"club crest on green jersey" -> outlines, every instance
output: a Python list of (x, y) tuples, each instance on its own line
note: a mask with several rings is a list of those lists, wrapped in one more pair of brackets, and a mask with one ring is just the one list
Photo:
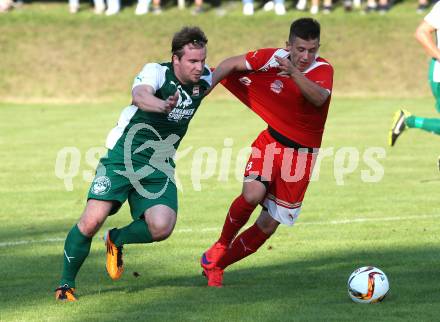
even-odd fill
[(91, 188), (91, 192), (96, 195), (104, 195), (109, 192), (111, 187), (111, 183), (110, 179), (106, 176), (98, 176), (100, 177), (96, 177), (92, 184)]

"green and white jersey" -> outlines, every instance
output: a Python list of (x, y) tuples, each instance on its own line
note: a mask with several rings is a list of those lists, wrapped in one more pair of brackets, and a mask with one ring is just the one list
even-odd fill
[(187, 85), (181, 83), (174, 74), (172, 63), (147, 63), (142, 70), (134, 79), (133, 88), (140, 85), (149, 85), (154, 89), (156, 97), (164, 100), (173, 95), (178, 89), (179, 93), (179, 100), (177, 106), (168, 114), (143, 111), (134, 105), (127, 106), (121, 113), (117, 126), (109, 132), (106, 142), (106, 146), (109, 150), (108, 157), (117, 162), (123, 162), (128, 158), (139, 165), (147, 163), (154, 154), (154, 158), (160, 158), (173, 162), (168, 158), (173, 156), (188, 128), (190, 122), (198, 108), (204, 96), (205, 91), (212, 85), (212, 74), (208, 66), (205, 66), (202, 76), (198, 83)]
[[(440, 48), (440, 2), (438, 2), (433, 6), (432, 10), (428, 13), (424, 19), (427, 23), (436, 29), (436, 31), (437, 47)], [(432, 76), (434, 82), (440, 82), (440, 62), (437, 60), (435, 63)]]

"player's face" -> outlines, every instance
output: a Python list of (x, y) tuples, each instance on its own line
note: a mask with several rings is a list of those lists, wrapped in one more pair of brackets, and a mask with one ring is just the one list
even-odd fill
[(286, 42), (287, 49), (290, 53), (290, 57), (292, 64), (296, 67), (301, 71), (305, 70), (313, 63), (318, 52), (319, 46), (319, 39), (307, 40), (302, 39), (298, 37), (295, 37), (292, 42)]
[(183, 56), (179, 59), (175, 54), (173, 57), (173, 64), (175, 73), (177, 77), (182, 83), (186, 84), (195, 83), (199, 81), (202, 75), (205, 64), (206, 57), (207, 53), (206, 47), (202, 48), (197, 48), (190, 44), (184, 46), (184, 52)]

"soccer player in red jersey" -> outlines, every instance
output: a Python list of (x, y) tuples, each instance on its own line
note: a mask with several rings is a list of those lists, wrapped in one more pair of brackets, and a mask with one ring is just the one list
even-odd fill
[[(333, 80), (333, 67), (325, 60), (317, 55), (320, 44), (320, 25), (316, 20), (309, 18), (301, 18), (291, 24), (289, 37), (285, 48), (268, 48), (252, 51), (246, 54), (229, 58), (221, 62), (213, 73), (213, 87), (220, 82), (241, 101), (255, 112), (268, 124), (268, 128), (261, 132), (252, 145), (252, 152), (245, 170), (242, 193), (232, 202), (219, 239), (202, 255), (201, 264), (204, 274), (208, 280), (208, 286), (221, 287), (225, 268), (253, 253), (275, 232), (279, 224), (293, 225), (298, 217), (314, 164), (321, 142), (329, 107)], [(236, 237), (240, 229), (245, 225), (253, 211), (260, 203), (262, 211), (253, 225)]]

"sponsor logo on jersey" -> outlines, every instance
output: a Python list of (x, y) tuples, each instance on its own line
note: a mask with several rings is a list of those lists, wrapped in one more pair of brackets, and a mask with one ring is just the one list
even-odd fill
[(279, 94), (280, 94), (283, 89), (283, 82), (280, 80), (275, 80), (272, 84), (271, 82), (270, 88), (274, 93)]
[(174, 121), (178, 121), (184, 119), (190, 119), (194, 113), (195, 109), (184, 109), (174, 108), (168, 115), (168, 120)]
[(177, 122), (183, 119), (191, 119), (191, 118), (195, 112), (195, 108), (187, 108), (193, 104), (193, 102), (191, 98), (188, 94), (181, 86), (182, 85), (178, 85), (177, 88), (179, 92), (179, 98), (178, 102), (176, 106), (168, 115), (167, 120)]
[(239, 80), (243, 85), (248, 86), (253, 82), (247, 77), (241, 77)]
[(110, 179), (106, 176), (100, 176), (96, 178), (95, 178), (92, 184), (91, 191), (93, 194), (98, 195), (104, 195), (109, 192), (111, 187), (111, 183)]
[(199, 85), (195, 85), (193, 88), (192, 96), (199, 96), (200, 92), (200, 87)]

